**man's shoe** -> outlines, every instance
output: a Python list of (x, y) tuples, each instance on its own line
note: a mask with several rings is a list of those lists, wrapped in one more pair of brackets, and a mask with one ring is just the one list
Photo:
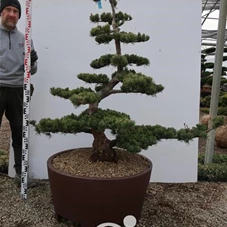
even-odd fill
[[(14, 183), (19, 187), (21, 187), (21, 174), (16, 174), (14, 178)], [(34, 180), (28, 179), (28, 183), (27, 188), (31, 188), (36, 187), (38, 186), (36, 182)]]

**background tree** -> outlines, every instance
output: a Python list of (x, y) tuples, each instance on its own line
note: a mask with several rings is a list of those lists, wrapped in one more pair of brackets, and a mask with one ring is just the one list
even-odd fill
[[(201, 96), (200, 103), (201, 111), (209, 114), (209, 110), (211, 98), (211, 91), (213, 79), (214, 66), (214, 62), (210, 60), (207, 59), (215, 55), (216, 47), (211, 47), (205, 49), (200, 52), (202, 52), (201, 57)], [(227, 73), (227, 67), (223, 66), (222, 68), (221, 83), (221, 87), (219, 99), (218, 110), (218, 115), (227, 115), (227, 81), (226, 77)], [(227, 52), (227, 48), (224, 48), (223, 65), (227, 60), (227, 55), (225, 55)], [(204, 86), (208, 86), (204, 89), (203, 88)]]

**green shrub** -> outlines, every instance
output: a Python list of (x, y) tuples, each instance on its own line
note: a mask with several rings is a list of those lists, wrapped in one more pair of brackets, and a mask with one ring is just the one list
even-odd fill
[[(214, 154), (213, 157), (213, 163), (218, 164), (226, 164), (227, 166), (227, 154)], [(204, 153), (200, 153), (198, 157), (198, 162), (199, 164), (203, 164), (204, 162), (205, 155)]]
[(204, 162), (205, 154), (203, 153), (201, 154), (199, 154), (198, 161), (198, 180), (201, 181), (212, 181), (227, 182), (227, 154), (214, 154), (213, 157), (213, 163), (209, 164), (204, 164)]
[(205, 165), (199, 164), (198, 167), (198, 180), (201, 181), (211, 181), (226, 182), (227, 180), (227, 166), (226, 164), (222, 164), (212, 163), (211, 164), (207, 164)]
[[(227, 107), (218, 107), (218, 109), (217, 114), (220, 115), (227, 116)], [(201, 106), (200, 111), (204, 113), (209, 114), (209, 108), (207, 107), (202, 107)]]

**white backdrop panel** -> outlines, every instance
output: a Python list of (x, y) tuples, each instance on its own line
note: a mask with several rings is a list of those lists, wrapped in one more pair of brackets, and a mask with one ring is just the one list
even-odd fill
[[(184, 122), (190, 127), (199, 122), (199, 97), (200, 75), (201, 1), (195, 0), (148, 0), (121, 0), (118, 9), (132, 15), (134, 20), (122, 26), (127, 31), (147, 33), (151, 38), (149, 42), (135, 45), (122, 45), (122, 53), (132, 53), (148, 57), (151, 63), (150, 67), (141, 67), (136, 69), (153, 77), (156, 82), (164, 85), (165, 90), (155, 98), (139, 95), (116, 95), (108, 98), (101, 103), (101, 107), (113, 109), (128, 113), (139, 124), (159, 124), (179, 128), (184, 127)], [(110, 10), (108, 3), (104, 1), (102, 11), (90, 0), (77, 1), (73, 0), (40, 0), (33, 3), (32, 25), (33, 25), (32, 35), (39, 57), (39, 66), (38, 73), (32, 77), (32, 82), (36, 88), (31, 102), (30, 119), (40, 120), (45, 117), (55, 118), (70, 114), (72, 112), (79, 114), (85, 107), (74, 109), (70, 102), (53, 96), (49, 94), (50, 87), (67, 87), (74, 88), (85, 85), (77, 78), (76, 74), (86, 72), (90, 73), (95, 72), (90, 66), (91, 61), (103, 54), (115, 52), (114, 46), (98, 45), (88, 34), (93, 25), (89, 20), (90, 14)], [(198, 143), (197, 138), (189, 145), (175, 141), (164, 141), (141, 153), (152, 160), (154, 166), (151, 181), (156, 182), (192, 182), (197, 181), (197, 165)], [(38, 137), (31, 127), (30, 134), (29, 173), (32, 178), (47, 178), (46, 162), (49, 156), (59, 151), (76, 147), (91, 146), (92, 137), (84, 134), (72, 135), (55, 135), (50, 139), (42, 135)], [(19, 23), (19, 29), (24, 31), (25, 13), (25, 0), (20, 0), (23, 8), (23, 15)], [(13, 176), (13, 156), (11, 148), (9, 176)], [(109, 74), (113, 72), (113, 67), (97, 71)]]

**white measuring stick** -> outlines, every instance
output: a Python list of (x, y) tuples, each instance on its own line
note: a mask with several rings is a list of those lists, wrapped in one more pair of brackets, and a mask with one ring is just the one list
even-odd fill
[(26, 9), (25, 37), (25, 51), (24, 68), (25, 72), (24, 74), (23, 105), (23, 124), (22, 145), (22, 164), (21, 185), (21, 195), (22, 199), (27, 200), (28, 170), (28, 160), (29, 138), (29, 118), (30, 96), (30, 83), (31, 71), (30, 73), (31, 67), (30, 59), (31, 47), (31, 16), (32, 4), (32, 0), (26, 0)]

